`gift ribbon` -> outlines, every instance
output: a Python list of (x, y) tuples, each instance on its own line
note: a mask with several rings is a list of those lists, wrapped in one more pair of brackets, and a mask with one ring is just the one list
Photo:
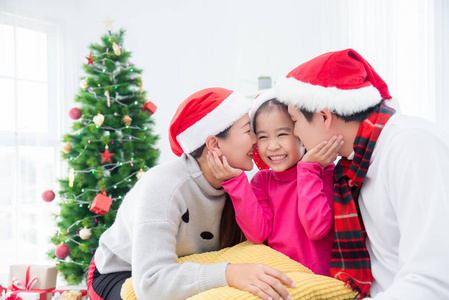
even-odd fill
[(15, 294), (11, 294), (11, 295), (4, 299), (7, 300), (24, 300)]
[[(36, 284), (38, 280), (38, 279), (34, 277), (30, 280), (30, 271), (31, 265), (27, 267), (25, 284), (20, 280), (13, 278), (12, 283), (10, 289), (12, 292), (10, 296), (5, 299), (6, 300), (23, 300), (16, 294), (23, 292), (33, 292), (37, 293), (42, 294), (43, 292), (48, 293), (52, 292), (55, 288), (43, 289), (33, 289), (33, 288)], [(46, 295), (45, 298), (46, 300)]]
[(15, 294), (11, 294), (11, 295), (4, 299), (7, 300), (24, 300)]
[(19, 293), (36, 293), (40, 294), (40, 299), (46, 300), (47, 298), (47, 293), (51, 293), (55, 288), (52, 288), (48, 289), (38, 289), (24, 290), (20, 290), (12, 291), (11, 294), (4, 300), (21, 300), (23, 299), (18, 296)]
[(20, 280), (16, 278), (13, 278), (12, 283), (11, 289), (12, 291), (21, 290), (32, 290), (33, 288), (36, 284), (38, 280), (38, 279), (34, 277), (30, 280), (30, 271), (31, 265), (27, 267), (26, 276), (26, 280), (25, 284)]

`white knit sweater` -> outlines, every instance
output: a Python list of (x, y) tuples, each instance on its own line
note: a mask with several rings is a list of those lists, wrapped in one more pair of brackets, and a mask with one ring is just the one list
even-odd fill
[(360, 209), (368, 237), (367, 247), (371, 258), (374, 281), (371, 290), (372, 297), (377, 300), (396, 299), (449, 299), (449, 199), (449, 133), (444, 132), (432, 123), (418, 118), (396, 114), (387, 123), (382, 131), (374, 149), (370, 165), (359, 196)]
[(99, 247), (95, 254), (95, 262), (98, 269), (102, 274), (120, 271), (132, 271), (133, 282), (136, 295), (139, 299), (183, 299), (209, 289), (227, 285), (225, 275), (226, 263), (205, 265), (193, 263), (177, 264), (178, 257), (192, 254), (218, 250), (219, 246), (219, 226), (226, 197), (223, 189), (217, 190), (211, 186), (203, 175), (196, 160), (190, 156), (184, 154), (174, 161), (157, 166), (148, 171), (125, 197), (119, 210), (114, 224), (101, 236)]

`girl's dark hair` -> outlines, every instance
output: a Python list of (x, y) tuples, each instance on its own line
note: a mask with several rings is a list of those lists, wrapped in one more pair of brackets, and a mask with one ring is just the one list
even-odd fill
[(252, 121), (250, 122), (253, 122), (254, 130), (256, 133), (256, 123), (255, 121), (257, 117), (261, 112), (270, 110), (274, 108), (277, 108), (283, 111), (288, 115), (289, 115), (288, 110), (288, 106), (283, 103), (282, 103), (275, 98), (274, 98), (264, 102), (257, 110), (254, 115), (254, 117)]
[[(226, 193), (226, 199), (225, 204), (223, 209), (220, 223), (219, 240), (219, 245), (220, 249), (233, 246), (243, 241), (244, 241), (244, 236), (242, 231), (238, 225), (235, 216), (235, 212), (230, 196)], [(197, 160), (201, 156), (206, 146), (205, 144), (189, 154)], [(229, 132), (231, 127), (228, 128), (214, 136), (225, 139), (229, 136)]]

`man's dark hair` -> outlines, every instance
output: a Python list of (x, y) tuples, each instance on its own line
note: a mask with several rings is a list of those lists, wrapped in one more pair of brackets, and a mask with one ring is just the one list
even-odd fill
[[(331, 111), (331, 113), (335, 114), (337, 117), (345, 121), (346, 122), (357, 121), (361, 122), (367, 119), (380, 105), (380, 103), (368, 108), (367, 109), (360, 112), (345, 116), (336, 113)], [(313, 116), (313, 112), (311, 112), (303, 108), (298, 108), (298, 109), (304, 116), (306, 120), (310, 123), (312, 120)]]

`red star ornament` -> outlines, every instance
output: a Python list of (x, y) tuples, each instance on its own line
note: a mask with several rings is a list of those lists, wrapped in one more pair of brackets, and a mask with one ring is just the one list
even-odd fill
[(109, 161), (107, 162), (111, 163), (111, 157), (116, 154), (112, 153), (109, 153), (108, 147), (106, 144), (105, 151), (104, 153), (99, 153), (99, 155), (103, 157), (101, 164), (102, 164), (106, 161)]
[(93, 66), (92, 54), (90, 52), (90, 54), (87, 58), (86, 56), (87, 61), (88, 59), (87, 66), (90, 64), (92, 64)]

